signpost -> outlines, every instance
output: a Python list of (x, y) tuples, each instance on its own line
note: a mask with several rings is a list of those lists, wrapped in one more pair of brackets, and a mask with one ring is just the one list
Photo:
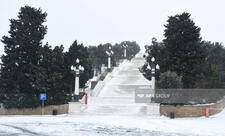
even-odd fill
[(47, 97), (46, 93), (41, 93), (40, 95), (40, 99), (42, 102), (42, 116), (44, 113), (44, 102), (47, 98)]

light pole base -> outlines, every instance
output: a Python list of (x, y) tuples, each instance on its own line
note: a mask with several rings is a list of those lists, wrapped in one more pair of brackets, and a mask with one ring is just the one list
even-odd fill
[(73, 95), (72, 98), (72, 102), (78, 102), (79, 100), (79, 95)]
[(107, 71), (108, 72), (112, 72), (112, 68), (108, 68)]

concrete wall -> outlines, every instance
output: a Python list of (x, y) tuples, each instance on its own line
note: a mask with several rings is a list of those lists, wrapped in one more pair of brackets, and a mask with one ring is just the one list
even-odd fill
[(161, 115), (170, 116), (170, 112), (174, 112), (175, 117), (199, 117), (207, 115), (205, 111), (206, 107), (209, 107), (209, 114), (212, 115), (216, 114), (222, 111), (225, 107), (225, 98), (224, 98), (216, 103), (212, 104), (196, 105), (186, 105), (182, 106), (166, 105), (160, 105), (160, 113)]
[[(33, 108), (17, 109), (0, 109), (0, 115), (40, 115), (42, 114), (42, 110), (41, 107), (37, 107), (39, 108)], [(44, 109), (44, 114), (48, 115), (52, 115), (52, 111), (55, 110), (57, 110), (57, 114), (67, 114), (68, 112), (69, 105), (67, 104), (63, 104), (65, 105), (57, 105), (45, 106)]]

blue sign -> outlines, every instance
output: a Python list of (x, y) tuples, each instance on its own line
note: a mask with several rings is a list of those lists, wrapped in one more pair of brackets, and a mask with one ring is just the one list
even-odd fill
[(41, 93), (40, 96), (40, 100), (46, 100), (47, 98), (47, 97), (46, 93)]

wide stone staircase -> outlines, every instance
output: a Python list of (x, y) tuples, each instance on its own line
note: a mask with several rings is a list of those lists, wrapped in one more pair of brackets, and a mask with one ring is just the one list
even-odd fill
[(144, 54), (139, 53), (131, 61), (126, 60), (124, 61), (110, 73), (106, 76), (105, 81), (98, 83), (93, 92), (89, 94), (88, 99), (88, 105), (81, 105), (80, 111), (70, 111), (70, 114), (95, 115), (152, 115), (156, 116), (160, 115), (159, 110), (159, 104), (151, 103), (135, 103), (135, 89), (142, 86), (151, 86), (151, 82), (144, 78), (142, 74), (138, 69), (145, 63), (145, 59), (143, 57)]

